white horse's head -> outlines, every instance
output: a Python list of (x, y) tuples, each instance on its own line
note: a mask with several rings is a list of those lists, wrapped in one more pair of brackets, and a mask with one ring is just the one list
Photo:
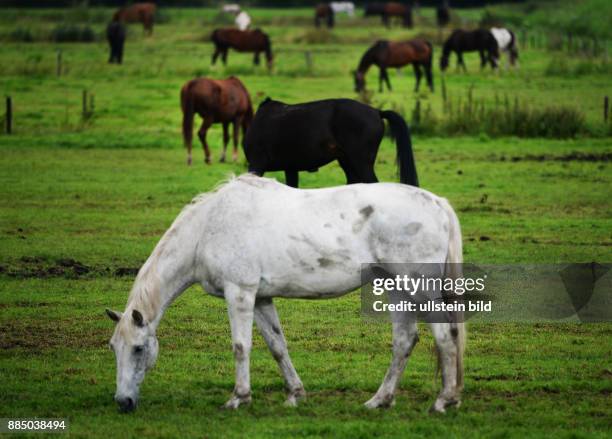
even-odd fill
[(115, 352), (117, 369), (115, 401), (118, 403), (120, 411), (125, 412), (133, 411), (137, 405), (140, 385), (144, 378), (146, 371), (154, 366), (158, 353), (158, 342), (154, 330), (139, 311), (133, 310), (130, 315), (126, 315), (106, 309), (106, 313), (116, 324), (115, 330), (110, 342), (110, 348)]

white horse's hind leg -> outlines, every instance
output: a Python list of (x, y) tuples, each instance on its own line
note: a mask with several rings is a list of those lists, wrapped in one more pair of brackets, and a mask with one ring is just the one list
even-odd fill
[(444, 413), (446, 407), (460, 404), (459, 396), (457, 390), (457, 358), (458, 352), (455, 337), (452, 336), (450, 323), (431, 323), (430, 325), (435, 340), (438, 353), (438, 359), (442, 375), (442, 389), (430, 411)]
[(391, 363), (383, 381), (377, 392), (370, 400), (365, 403), (366, 407), (371, 408), (388, 407), (394, 405), (394, 396), (409, 357), (418, 339), (416, 317), (406, 312), (391, 312), (393, 323), (393, 357)]
[(224, 294), (228, 308), (236, 370), (236, 377), (235, 386), (232, 397), (226, 402), (225, 407), (234, 409), (238, 408), (241, 403), (251, 403), (250, 373), (249, 368), (250, 353), (252, 345), (252, 330), (254, 314), (255, 295), (255, 291), (251, 291), (241, 288), (234, 284), (229, 283), (225, 285)]
[(299, 399), (304, 397), (305, 393), (303, 385), (291, 361), (276, 309), (271, 299), (256, 300), (255, 307), (255, 321), (262, 335), (274, 358), (278, 364), (285, 381), (288, 394), (285, 405), (290, 406), (296, 406)]

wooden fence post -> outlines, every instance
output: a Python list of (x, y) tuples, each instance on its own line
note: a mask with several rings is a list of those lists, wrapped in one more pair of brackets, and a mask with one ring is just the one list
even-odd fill
[(312, 72), (313, 68), (313, 63), (312, 54), (310, 51), (306, 51), (305, 53), (304, 51), (306, 66), (308, 71), (311, 72)]
[(6, 96), (6, 133), (11, 135), (12, 131), (12, 99), (10, 96)]

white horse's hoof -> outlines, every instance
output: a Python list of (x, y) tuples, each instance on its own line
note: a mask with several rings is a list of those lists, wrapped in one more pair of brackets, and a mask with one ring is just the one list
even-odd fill
[(366, 408), (371, 409), (383, 408), (387, 408), (391, 407), (395, 405), (395, 399), (393, 395), (387, 395), (389, 396), (381, 397), (375, 396), (368, 401), (364, 404)]
[(449, 407), (453, 407), (457, 408), (461, 405), (461, 401), (452, 399), (453, 400), (438, 399), (430, 409), (430, 413), (446, 413), (446, 408)]
[(303, 388), (299, 390), (295, 391), (288, 394), (287, 397), (286, 401), (284, 402), (284, 406), (289, 407), (297, 407), (299, 401), (305, 398), (306, 394)]
[(251, 399), (250, 395), (245, 397), (242, 397), (234, 395), (225, 403), (223, 407), (226, 409), (230, 409), (234, 410), (238, 408), (241, 404), (249, 404), (251, 403)]

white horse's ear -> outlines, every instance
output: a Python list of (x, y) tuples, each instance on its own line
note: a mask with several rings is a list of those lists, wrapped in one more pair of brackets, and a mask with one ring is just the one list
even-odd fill
[(111, 310), (107, 308), (105, 311), (109, 318), (115, 322), (119, 322), (122, 316), (122, 313), (116, 312)]
[(144, 319), (141, 313), (137, 310), (133, 310), (132, 313), (132, 317), (135, 325), (139, 327), (143, 327), (144, 325)]

